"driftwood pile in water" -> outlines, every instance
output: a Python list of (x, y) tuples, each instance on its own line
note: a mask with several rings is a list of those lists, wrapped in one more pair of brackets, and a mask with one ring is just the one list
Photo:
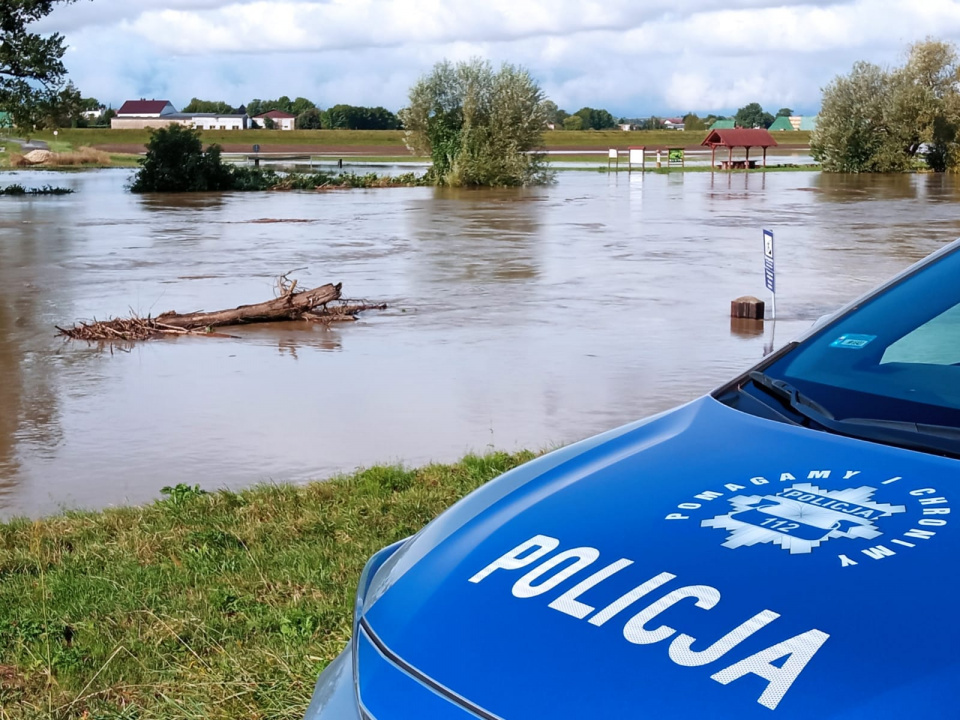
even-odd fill
[(302, 320), (325, 323), (354, 320), (360, 311), (375, 309), (386, 309), (386, 305), (341, 299), (341, 284), (328, 284), (310, 290), (296, 291), (297, 280), (290, 281), (284, 276), (277, 282), (281, 294), (275, 299), (257, 304), (241, 306), (231, 310), (180, 314), (171, 311), (155, 317), (131, 317), (104, 321), (82, 322), (70, 328), (56, 327), (60, 334), (69, 338), (96, 341), (122, 341), (143, 340), (166, 335), (205, 335), (231, 337), (222, 333), (213, 332), (213, 328), (234, 325), (292, 320)]

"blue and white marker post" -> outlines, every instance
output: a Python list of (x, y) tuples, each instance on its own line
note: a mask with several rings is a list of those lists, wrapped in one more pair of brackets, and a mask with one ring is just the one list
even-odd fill
[(776, 290), (775, 273), (774, 250), (774, 235), (772, 231), (767, 230), (763, 230), (764, 270), (766, 288), (772, 293), (772, 319), (776, 319)]

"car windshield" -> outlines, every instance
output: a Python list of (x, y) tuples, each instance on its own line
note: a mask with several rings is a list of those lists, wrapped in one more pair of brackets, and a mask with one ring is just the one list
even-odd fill
[(763, 370), (767, 377), (787, 384), (838, 420), (863, 419), (945, 426), (960, 429), (960, 250), (954, 250), (825, 327)]

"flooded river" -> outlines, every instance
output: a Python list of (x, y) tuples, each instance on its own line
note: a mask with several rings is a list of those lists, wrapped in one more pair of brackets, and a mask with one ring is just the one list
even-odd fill
[[(129, 170), (78, 174), (15, 173), (0, 179), (27, 185), (62, 184), (78, 190), (66, 197), (0, 198), (0, 517), (145, 501), (176, 482), (235, 488), (266, 481), (305, 481), (375, 463), (445, 461), (488, 448), (543, 448), (572, 441), (699, 396), (787, 341), (829, 311), (960, 234), (960, 186), (945, 176), (837, 177), (815, 173), (623, 175), (565, 171), (550, 188), (520, 191), (443, 191), (421, 188), (323, 193), (277, 193), (143, 197), (125, 192)], [(57, 339), (54, 326), (85, 318), (222, 308), (272, 298), (276, 275), (296, 268), (301, 287), (340, 280), (346, 296), (388, 302), (391, 308), (342, 327), (284, 324), (240, 329), (242, 339), (186, 338), (156, 341), (112, 350)], [(760, 233), (765, 226), (777, 233), (778, 319), (758, 334), (730, 327), (729, 300), (748, 292), (764, 297)]]

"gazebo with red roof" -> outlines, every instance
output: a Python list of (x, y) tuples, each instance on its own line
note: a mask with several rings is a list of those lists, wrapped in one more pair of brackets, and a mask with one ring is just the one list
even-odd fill
[(734, 168), (733, 153), (734, 148), (744, 148), (746, 153), (744, 164), (745, 169), (750, 167), (749, 152), (751, 148), (758, 147), (763, 149), (763, 167), (766, 167), (766, 154), (767, 148), (777, 146), (777, 142), (766, 129), (756, 129), (736, 128), (711, 130), (701, 145), (710, 147), (712, 151), (711, 167), (715, 167), (716, 151), (718, 147), (727, 147), (729, 152), (726, 164), (726, 169)]

